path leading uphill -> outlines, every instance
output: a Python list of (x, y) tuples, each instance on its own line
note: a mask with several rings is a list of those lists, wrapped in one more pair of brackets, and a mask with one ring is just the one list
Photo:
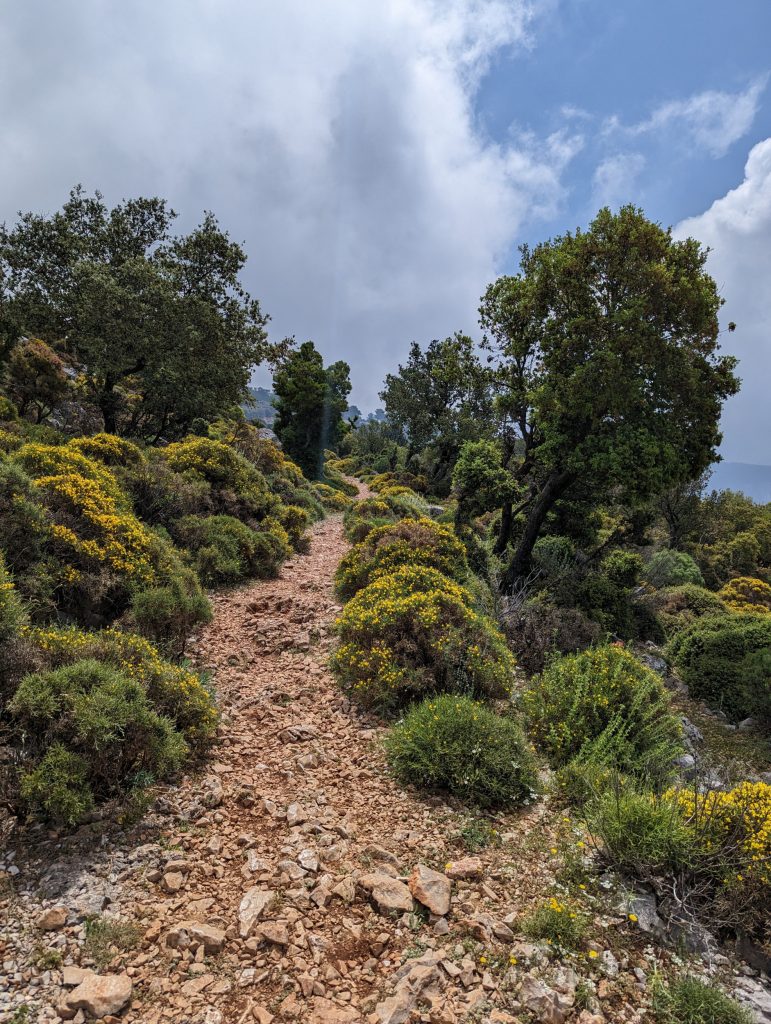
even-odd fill
[(15, 880), (15, 895), (3, 905), (9, 922), (0, 946), (0, 988), (12, 993), (5, 1012), (0, 994), (0, 1021), (27, 1020), (10, 1014), (27, 1002), (37, 1021), (104, 1019), (142, 1024), (238, 1024), (245, 1021), (320, 1024), (402, 1024), (407, 1020), (515, 1022), (526, 1008), (534, 1019), (552, 1022), (640, 1021), (642, 986), (633, 970), (650, 972), (655, 956), (629, 936), (624, 913), (604, 917), (594, 990), (576, 1006), (577, 975), (545, 948), (515, 936), (517, 914), (542, 901), (553, 885), (555, 832), (569, 830), (542, 802), (522, 814), (499, 817), (495, 842), (469, 855), (469, 817), (461, 808), (406, 792), (389, 779), (380, 747), (382, 726), (346, 700), (327, 668), (339, 606), (331, 580), (346, 546), (340, 517), (330, 517), (313, 527), (309, 552), (284, 565), (280, 577), (215, 596), (213, 621), (191, 644), (191, 659), (214, 674), (223, 712), (220, 742), (203, 774), (164, 791), (142, 823), (126, 833), (98, 821), (66, 840), (41, 841)]

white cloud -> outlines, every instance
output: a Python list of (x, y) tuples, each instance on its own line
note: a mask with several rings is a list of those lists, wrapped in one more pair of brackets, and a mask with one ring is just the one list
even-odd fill
[(748, 132), (758, 111), (761, 96), (768, 82), (768, 76), (764, 75), (752, 82), (746, 90), (734, 93), (725, 91), (710, 90), (699, 93), (685, 99), (668, 101), (657, 108), (649, 118), (634, 125), (624, 126), (616, 115), (605, 122), (605, 134), (619, 132), (634, 136), (649, 134), (676, 134), (679, 139), (685, 138), (714, 157), (719, 157)]
[(292, 0), (270, 5), (231, 0), (138, 0), (120, 6), (85, 0), (76, 5), (52, 5), (45, 0), (28, 0), (3, 10), (0, 22), (0, 219), (12, 219), (17, 209), (55, 209), (75, 181), (104, 191), (109, 201), (136, 194), (165, 195), (189, 224), (205, 207), (214, 210), (233, 235), (247, 244), (249, 286), (273, 318), (271, 332), (315, 339), (328, 357), (350, 360), (358, 404), (372, 405), (383, 376), (405, 353), (410, 341), (475, 328), (477, 300), (527, 218), (555, 212), (563, 195), (562, 172), (581, 142), (567, 133), (495, 144), (480, 133), (473, 114), (474, 93), (491, 59), (504, 48), (528, 48), (537, 16), (552, 0), (390, 0), (376, 5), (354, 0)]
[(771, 137), (753, 147), (747, 160), (743, 182), (713, 203), (703, 214), (682, 221), (675, 230), (676, 237), (694, 236), (712, 249), (708, 261), (708, 269), (715, 278), (726, 301), (721, 319), (725, 325), (733, 319), (738, 324), (735, 333), (726, 335), (725, 350), (740, 356), (739, 373), (743, 381), (741, 394), (728, 402), (723, 422), (725, 440), (722, 453), (729, 460), (771, 465), (771, 404), (768, 397), (768, 387), (771, 376), (771, 289), (768, 284), (771, 264)]
[(626, 203), (635, 201), (635, 187), (639, 176), (645, 165), (645, 158), (640, 153), (620, 153), (603, 160), (597, 167), (593, 176), (591, 205), (593, 209), (609, 205), (613, 210)]

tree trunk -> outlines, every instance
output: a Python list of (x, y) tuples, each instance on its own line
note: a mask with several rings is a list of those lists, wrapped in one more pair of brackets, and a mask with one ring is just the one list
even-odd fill
[(510, 540), (513, 521), (512, 508), (512, 502), (510, 501), (505, 503), (502, 509), (502, 514), (498, 537), (493, 551), (497, 555), (501, 555), (506, 549)]
[(510, 593), (518, 580), (528, 575), (530, 567), (532, 552), (548, 513), (573, 480), (572, 474), (565, 471), (561, 473), (554, 472), (547, 480), (528, 516), (519, 544), (505, 573), (501, 583), (501, 590), (505, 593)]
[(117, 407), (118, 401), (115, 393), (113, 384), (107, 384), (100, 394), (98, 404), (104, 420), (104, 433), (115, 434), (117, 425)]

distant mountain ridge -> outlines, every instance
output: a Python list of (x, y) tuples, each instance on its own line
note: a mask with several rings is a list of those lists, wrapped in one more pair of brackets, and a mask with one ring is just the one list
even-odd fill
[(707, 491), (718, 490), (725, 490), (740, 491), (758, 503), (765, 504), (771, 502), (771, 465), (763, 465), (724, 461), (713, 465), (712, 473), (707, 486)]

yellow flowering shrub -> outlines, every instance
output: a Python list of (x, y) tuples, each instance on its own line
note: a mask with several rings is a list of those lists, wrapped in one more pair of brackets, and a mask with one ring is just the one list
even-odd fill
[(426, 493), (428, 485), (426, 478), (420, 475), (416, 475), (406, 471), (388, 471), (374, 476), (369, 483), (372, 490), (381, 492), (387, 488), (394, 487), (402, 487), (420, 493)]
[(75, 574), (73, 583), (81, 572), (97, 572), (107, 569), (125, 583), (152, 583), (156, 576), (150, 560), (150, 534), (135, 516), (120, 505), (98, 480), (71, 473), (38, 477), (37, 484), (52, 518), (49, 529), (54, 549), (59, 553), (63, 562), (70, 565)]
[(37, 627), (26, 630), (26, 637), (40, 652), (47, 667), (57, 668), (82, 660), (96, 660), (109, 664), (140, 684), (157, 712), (171, 720), (192, 747), (202, 749), (212, 740), (217, 727), (217, 712), (212, 693), (198, 674), (191, 670), (164, 660), (154, 645), (136, 634), (114, 629), (87, 632), (76, 628)]
[(718, 593), (719, 598), (724, 602), (727, 607), (736, 612), (747, 612), (753, 614), (771, 614), (771, 585), (759, 579), (752, 577), (735, 577), (726, 584)]
[(347, 604), (336, 625), (340, 641), (332, 663), (343, 685), (368, 704), (397, 705), (416, 696), (438, 692), (464, 692), (492, 698), (509, 694), (515, 661), (493, 621), (472, 611), (469, 592), (436, 570), (418, 566), (405, 566), (370, 583)]
[(523, 698), (533, 738), (546, 751), (555, 767), (563, 768), (578, 758), (594, 771), (604, 765), (618, 771), (665, 779), (671, 773), (673, 759), (681, 752), (679, 720), (672, 712), (668, 695), (661, 679), (622, 646), (607, 645), (555, 658), (531, 684)]
[(373, 529), (363, 541), (349, 550), (339, 564), (335, 577), (336, 590), (343, 599), (349, 598), (368, 583), (405, 565), (418, 565), (434, 568), (451, 578), (462, 582), (468, 574), (465, 549), (451, 528), (424, 517), (416, 520), (407, 520)]
[(312, 485), (315, 492), (325, 509), (334, 512), (343, 512), (350, 508), (353, 504), (353, 499), (339, 490), (325, 483), (317, 482)]
[(127, 499), (121, 490), (113, 473), (101, 462), (89, 457), (70, 445), (46, 445), (34, 443), (24, 444), (14, 455), (13, 459), (33, 478), (74, 475), (93, 482), (116, 503), (126, 508)]
[(677, 806), (685, 818), (687, 826), (699, 835), (705, 851), (709, 852), (730, 847), (734, 849), (738, 869), (725, 879), (727, 885), (754, 879), (771, 888), (771, 784), (745, 781), (730, 791), (710, 791), (703, 793), (693, 789), (672, 789), (667, 795)]
[(343, 520), (345, 533), (348, 539), (355, 543), (359, 543), (367, 536), (369, 532), (377, 527), (396, 522), (399, 517), (387, 502), (379, 498), (366, 498), (355, 503), (345, 511)]
[(108, 466), (116, 465), (121, 466), (135, 465), (143, 460), (142, 450), (135, 444), (125, 439), (112, 434), (104, 433), (98, 433), (94, 435), (75, 438), (68, 443), (67, 447), (74, 450), (91, 459), (96, 459)]

